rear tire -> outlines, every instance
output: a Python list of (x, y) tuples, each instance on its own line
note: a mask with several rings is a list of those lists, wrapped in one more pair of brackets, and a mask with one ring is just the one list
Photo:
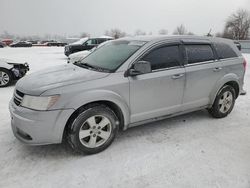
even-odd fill
[(10, 85), (12, 82), (13, 84), (13, 77), (12, 73), (8, 70), (3, 68), (0, 68), (0, 87), (6, 87)]
[(72, 123), (70, 132), (68, 136), (68, 141), (74, 151), (84, 154), (93, 154), (98, 153), (104, 150), (112, 143), (116, 136), (119, 129), (118, 124), (118, 118), (112, 110), (106, 106), (102, 105), (95, 105), (97, 106), (90, 107), (83, 110), (76, 118)]
[(222, 87), (218, 93), (215, 99), (213, 106), (209, 109), (208, 110), (211, 115), (216, 118), (223, 118), (227, 116), (231, 112), (233, 108), (235, 103), (236, 95), (235, 89), (232, 86), (226, 85)]

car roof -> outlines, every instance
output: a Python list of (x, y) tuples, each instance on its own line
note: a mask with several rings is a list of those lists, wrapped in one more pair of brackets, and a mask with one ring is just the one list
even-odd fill
[(113, 37), (102, 35), (104, 36), (96, 37), (99, 39), (115, 39)]
[(185, 42), (223, 42), (228, 43), (231, 41), (232, 43), (232, 40), (222, 38), (214, 37), (201, 36), (189, 35), (162, 35), (158, 36), (142, 36), (126, 37), (118, 39), (119, 40), (139, 41), (150, 42), (157, 42), (165, 40), (181, 40)]

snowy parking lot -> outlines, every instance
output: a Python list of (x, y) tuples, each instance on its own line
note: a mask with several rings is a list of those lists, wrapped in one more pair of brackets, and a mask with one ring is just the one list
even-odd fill
[[(19, 142), (12, 134), (8, 107), (8, 103), (12, 96), (14, 86), (0, 89), (0, 188), (19, 187), (17, 188), (40, 187), (52, 188), (59, 187), (98, 187), (127, 188), (162, 187), (181, 187), (190, 188), (196, 187), (209, 188), (213, 187), (224, 188), (250, 188), (250, 84), (249, 63), (247, 70), (244, 88), (248, 91), (247, 95), (239, 97), (231, 114), (223, 119), (214, 119), (204, 110), (161, 121), (132, 128), (119, 134), (118, 137), (110, 147), (101, 153), (94, 155), (84, 156), (72, 153), (71, 149), (66, 144), (43, 146), (27, 146)], [(31, 48), (8, 48), (0, 49), (0, 57), (17, 60), (29, 63), (32, 72), (55, 65), (68, 63), (62, 47), (33, 47)], [(246, 58), (250, 64), (250, 54), (245, 54)]]

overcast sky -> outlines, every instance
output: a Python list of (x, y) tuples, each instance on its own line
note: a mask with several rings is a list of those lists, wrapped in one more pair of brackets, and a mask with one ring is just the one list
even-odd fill
[(77, 35), (83, 32), (87, 32), (94, 36), (98, 36), (103, 34), (105, 30), (112, 28), (118, 28), (133, 35), (138, 28), (149, 33), (158, 34), (159, 29), (167, 29), (170, 35), (177, 25), (184, 24), (188, 30), (196, 34), (201, 35), (207, 33), (211, 27), (213, 32), (222, 31), (225, 20), (230, 14), (239, 8), (246, 8), (250, 9), (250, 0), (0, 0), (0, 33), (7, 31), (11, 33), (22, 35), (40, 35), (49, 34), (72, 35)]

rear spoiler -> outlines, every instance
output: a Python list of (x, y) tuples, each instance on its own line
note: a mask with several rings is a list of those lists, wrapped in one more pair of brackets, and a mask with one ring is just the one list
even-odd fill
[(234, 41), (234, 43), (241, 52), (241, 45), (238, 41)]

